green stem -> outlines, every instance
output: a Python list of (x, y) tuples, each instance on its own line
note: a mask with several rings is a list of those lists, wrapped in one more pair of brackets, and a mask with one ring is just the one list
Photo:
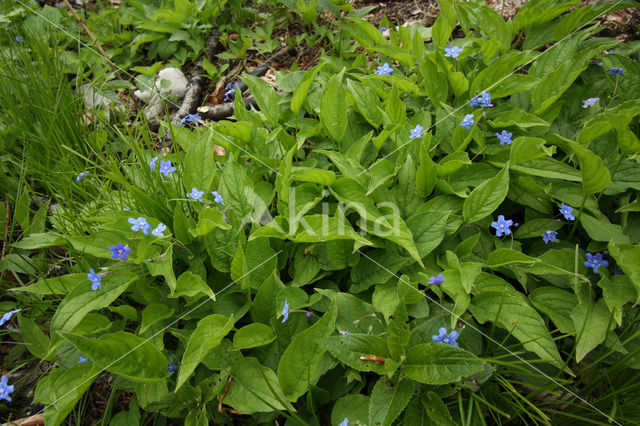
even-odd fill
[(567, 239), (570, 239), (574, 233), (584, 207), (587, 197), (587, 193), (585, 192), (577, 215), (569, 235)]

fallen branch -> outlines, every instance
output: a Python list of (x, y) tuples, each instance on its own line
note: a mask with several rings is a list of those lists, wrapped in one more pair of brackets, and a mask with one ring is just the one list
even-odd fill
[(25, 418), (14, 420), (8, 422), (3, 424), (2, 426), (13, 426), (17, 425), (22, 426), (35, 426), (44, 425), (44, 418), (43, 414), (37, 414), (32, 416)]
[[(230, 102), (226, 103), (212, 106), (205, 106), (198, 108), (198, 112), (203, 119), (212, 120), (216, 121), (224, 119), (233, 115), (234, 111), (234, 102)], [(255, 108), (257, 107), (257, 103), (254, 97), (249, 97), (242, 100), (247, 108), (251, 106)]]

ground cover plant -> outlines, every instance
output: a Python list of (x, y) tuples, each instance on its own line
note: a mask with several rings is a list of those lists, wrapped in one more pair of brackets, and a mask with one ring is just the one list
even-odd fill
[[(0, 413), (6, 421), (37, 414), (48, 424), (328, 424), (337, 425), (640, 424), (640, 309), (640, 166), (640, 87), (639, 42), (600, 36), (599, 17), (638, 5), (630, 1), (584, 4), (578, 1), (531, 0), (507, 20), (483, 1), (443, 1), (433, 26), (369, 23), (370, 5), (359, 9), (347, 2), (176, 2), (136, 2), (86, 11), (87, 32), (66, 12), (33, 2), (2, 6), (2, 146), (4, 199), (2, 260)], [(202, 63), (212, 87), (206, 99), (233, 103), (233, 117), (216, 121), (204, 119), (206, 109), (191, 112), (175, 123), (163, 118), (154, 133), (128, 94), (153, 86), (157, 71), (167, 65), (192, 67), (202, 54), (211, 29), (227, 50)], [(234, 70), (238, 60), (251, 52), (272, 53), (284, 43), (315, 52), (263, 78)], [(88, 80), (112, 102), (108, 109), (84, 111), (82, 87)], [(166, 109), (177, 110), (180, 102), (170, 97)], [(105, 50), (98, 53), (88, 30)]]

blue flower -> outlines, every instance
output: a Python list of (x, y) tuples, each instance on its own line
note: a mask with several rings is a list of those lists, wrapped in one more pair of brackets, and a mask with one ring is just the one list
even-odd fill
[(287, 321), (289, 316), (289, 306), (288, 301), (286, 298), (285, 303), (282, 312), (282, 314), (284, 317), (282, 321), (282, 323), (283, 323)]
[(387, 29), (388, 28), (383, 26), (381, 27), (380, 27), (379, 31), (382, 33), (384, 33)]
[(458, 343), (455, 341), (458, 337), (458, 333), (454, 330), (449, 334), (447, 334), (447, 329), (443, 327), (439, 329), (439, 335), (432, 335), (432, 339), (434, 342), (446, 344), (453, 346), (458, 347)]
[(149, 235), (149, 230), (151, 230), (152, 226), (148, 223), (144, 217), (139, 217), (138, 219), (130, 218), (128, 220), (129, 223), (132, 224), (131, 230), (138, 232), (141, 228), (142, 230), (145, 235)]
[(510, 132), (505, 131), (507, 130), (502, 130), (502, 132), (500, 133), (495, 133), (496, 137), (500, 140), (500, 145), (509, 144), (513, 143), (511, 137), (514, 135)]
[(486, 108), (494, 106), (491, 102), (491, 96), (490, 92), (487, 92), (483, 90), (480, 95), (473, 98), (472, 98), (470, 102), (470, 106), (479, 106), (483, 108)]
[(226, 93), (225, 91), (225, 96), (223, 100), (224, 102), (228, 102), (234, 99), (236, 91), (239, 86), (239, 83), (233, 83), (229, 82), (225, 87)]
[(4, 325), (11, 317), (14, 314), (21, 311), (21, 309), (16, 309), (18, 310), (13, 310), (6, 313), (0, 318), (0, 326)]
[(601, 266), (608, 267), (609, 265), (608, 261), (603, 260), (603, 256), (600, 252), (593, 255), (590, 253), (585, 253), (588, 260), (584, 262), (585, 267), (589, 267), (593, 268), (593, 273), (599, 274), (598, 267)]
[(132, 209), (128, 206), (126, 206), (122, 209), (125, 211), (129, 211)]
[(160, 168), (160, 173), (163, 173), (167, 178), (169, 175), (169, 173), (176, 171), (175, 167), (172, 167), (171, 162), (170, 160), (166, 161), (161, 161)]
[(483, 59), (483, 56), (477, 56), (473, 57), (471, 57), (468, 59), (473, 61), (476, 60)]
[(151, 171), (155, 170), (157, 163), (159, 157), (157, 156), (156, 156), (151, 160), (150, 165), (150, 171)]
[(428, 284), (440, 285), (445, 279), (442, 274), (438, 274), (437, 276), (431, 276), (428, 282)]
[(474, 125), (475, 122), (472, 114), (467, 114), (463, 119), (460, 125), (460, 126), (466, 128), (464, 129), (469, 130), (470, 128), (470, 126)]
[(15, 41), (19, 43), (23, 43), (24, 42), (24, 38), (22, 36), (18, 35), (19, 36), (15, 36)]
[(87, 278), (92, 284), (92, 290), (97, 290), (99, 287), (101, 290), (101, 275), (95, 273), (94, 269), (90, 268), (89, 270), (90, 274), (87, 274)]
[(393, 71), (393, 69), (389, 67), (389, 64), (385, 62), (383, 66), (378, 66), (376, 73), (378, 75), (391, 75)]
[(410, 138), (417, 138), (421, 137), (421, 134), (424, 129), (419, 123), (415, 128), (410, 131)]
[(214, 197), (214, 202), (222, 204), (224, 207), (224, 200), (220, 194), (216, 191), (213, 191), (212, 194)]
[(110, 246), (109, 249), (112, 253), (111, 252), (111, 256), (114, 260), (119, 258), (124, 261), (126, 261), (129, 259), (125, 256), (130, 253), (131, 253), (131, 249), (127, 247), (123, 244), (119, 243), (115, 246)]
[(616, 67), (612, 67), (614, 68), (607, 69), (606, 72), (610, 73), (613, 77), (613, 75), (617, 75), (624, 76), (624, 73), (622, 68)]
[(78, 363), (83, 363), (88, 361), (92, 361), (92, 359), (88, 357), (79, 356)]
[(562, 205), (559, 211), (562, 213), (567, 220), (575, 220), (575, 217), (572, 215), (573, 207), (567, 206), (566, 207), (564, 202), (562, 202)]
[(600, 99), (599, 97), (594, 97), (596, 98), (589, 98), (583, 101), (584, 102), (583, 107), (583, 108), (587, 108), (595, 105)]
[(177, 366), (173, 360), (171, 360), (167, 368), (169, 373), (172, 374), (177, 370)]
[(191, 122), (195, 124), (201, 119), (200, 115), (196, 113), (197, 114), (188, 114), (181, 119), (178, 127), (182, 127), (185, 123)]
[(84, 177), (89, 174), (89, 171), (84, 171), (82, 172), (76, 176), (76, 181), (79, 181)]
[(504, 234), (506, 235), (510, 235), (511, 233), (510, 226), (513, 225), (513, 221), (509, 219), (510, 220), (505, 220), (504, 216), (499, 214), (497, 222), (492, 222), (491, 226), (495, 229), (496, 229), (496, 236), (500, 237)]
[(558, 232), (549, 230), (544, 232), (542, 237), (546, 245), (549, 242), (555, 242), (556, 240), (557, 233)]
[(444, 48), (445, 52), (445, 57), (448, 57), (457, 58), (459, 55), (463, 50), (464, 49), (457, 46), (456, 46), (449, 45)]
[(167, 226), (162, 223), (159, 223), (157, 227), (151, 231), (151, 234), (158, 237), (162, 237), (164, 236), (163, 231), (166, 230)]
[(13, 401), (9, 395), (9, 394), (14, 392), (14, 386), (12, 385), (8, 385), (8, 377), (6, 376), (2, 376), (0, 380), (0, 400), (4, 399), (5, 400), (9, 402)]
[(344, 418), (344, 420), (337, 426), (348, 426), (349, 423), (348, 418)]
[(204, 194), (204, 191), (198, 191), (197, 188), (193, 187), (191, 192), (186, 194), (187, 196), (195, 200), (199, 200)]

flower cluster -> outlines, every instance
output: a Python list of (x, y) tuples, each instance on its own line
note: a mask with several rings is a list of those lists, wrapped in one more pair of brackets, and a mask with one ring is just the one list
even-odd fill
[(225, 89), (225, 95), (223, 100), (224, 102), (228, 102), (232, 101), (235, 97), (235, 94), (237, 90), (240, 85), (238, 82), (232, 83), (230, 82), (226, 84)]
[(181, 119), (179, 125), (179, 127), (181, 127), (185, 124), (190, 122), (196, 124), (199, 122), (197, 121), (202, 119), (200, 115), (196, 113), (197, 114), (188, 114)]
[(471, 99), (470, 104), (470, 106), (479, 106), (483, 108), (493, 107), (494, 106), (491, 102), (492, 98), (490, 92), (487, 92), (483, 90), (480, 95), (475, 97)]

